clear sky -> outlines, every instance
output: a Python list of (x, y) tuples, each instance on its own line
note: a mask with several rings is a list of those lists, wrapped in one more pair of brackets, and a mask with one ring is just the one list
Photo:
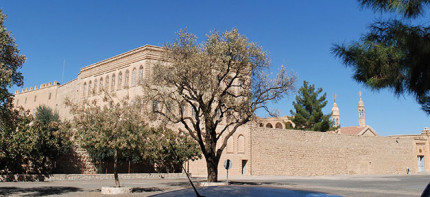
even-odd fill
[[(62, 0), (42, 1), (0, 0), (0, 8), (8, 17), (5, 24), (8, 30), (12, 32), (21, 51), (28, 58), (22, 69), (25, 83), (24, 88), (56, 80), (64, 83), (76, 78), (80, 68), (147, 44), (162, 46), (165, 42), (172, 42), (176, 37), (175, 32), (186, 27), (202, 41), (211, 30), (224, 31), (236, 28), (250, 40), (259, 44), (271, 56), (273, 73), (283, 64), (298, 76), (297, 89), (302, 85), (304, 79), (324, 89), (327, 94), (328, 103), (324, 110), (328, 114), (333, 106), (333, 93), (337, 94), (337, 101), (340, 111), (341, 126), (358, 126), (358, 116), (357, 107), (359, 99), (358, 92), (362, 90), (366, 113), (366, 123), (375, 129), (380, 135), (409, 134), (419, 133), (424, 127), (429, 126), (429, 117), (420, 108), (411, 95), (397, 97), (389, 90), (373, 91), (359, 84), (352, 79), (352, 70), (342, 65), (341, 61), (331, 54), (330, 49), (335, 43), (350, 42), (359, 39), (361, 34), (367, 32), (368, 25), (377, 19), (387, 17), (367, 9), (362, 9), (355, 0), (341, 0), (319, 1), (304, 0), (298, 1), (253, 1), (249, 0), (203, 1), (176, 1), (172, 0), (144, 1), (137, 0), (69, 1)], [(274, 106), (279, 109), (282, 115), (289, 115), (295, 96), (295, 91)], [(62, 79), (63, 65), (65, 60), (64, 79)], [(257, 115), (264, 116), (264, 112)]]

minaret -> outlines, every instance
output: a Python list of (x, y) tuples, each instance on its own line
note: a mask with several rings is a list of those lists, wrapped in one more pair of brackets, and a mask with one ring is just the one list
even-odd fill
[(359, 93), (360, 99), (358, 103), (358, 107), (359, 121), (359, 127), (364, 127), (366, 126), (365, 119), (365, 113), (364, 102), (362, 100), (362, 95), (361, 90)]
[(334, 94), (333, 97), (334, 95), (334, 103), (332, 109), (332, 125), (333, 127), (337, 127), (340, 126), (340, 116), (339, 109), (336, 103), (336, 96), (338, 95)]

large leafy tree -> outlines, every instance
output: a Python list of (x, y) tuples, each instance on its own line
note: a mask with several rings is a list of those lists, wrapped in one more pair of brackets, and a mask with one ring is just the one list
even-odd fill
[(85, 148), (93, 159), (97, 161), (103, 161), (109, 158), (113, 158), (114, 177), (116, 186), (120, 188), (120, 183), (118, 173), (118, 163), (121, 158), (128, 157), (130, 158), (143, 156), (144, 152), (141, 148), (147, 141), (147, 126), (141, 118), (140, 105), (130, 105), (127, 99), (118, 100), (110, 95), (104, 95), (106, 103), (99, 103), (95, 100), (90, 101), (86, 100), (80, 103), (74, 103), (67, 99), (66, 103), (74, 117), (71, 123), (71, 127), (76, 133), (74, 134), (75, 138), (83, 148)]
[[(42, 173), (49, 172), (49, 159), (52, 159), (56, 153), (58, 145), (56, 142), (61, 136), (58, 131), (58, 125), (52, 124), (41, 124), (35, 120), (30, 126), (30, 122), (33, 121), (32, 117), (17, 109), (13, 109), (13, 95), (7, 90), (15, 85), (18, 86), (23, 86), (23, 77), (19, 70), (25, 61), (25, 56), (20, 54), (11, 32), (7, 30), (4, 24), (6, 17), (0, 9), (0, 166), (3, 173)], [(47, 152), (43, 152), (48, 147)]]
[(153, 105), (153, 113), (164, 118), (170, 123), (176, 124), (188, 132), (199, 145), (207, 163), (208, 182), (215, 182), (218, 178), (218, 166), (221, 155), (227, 144), (227, 140), (243, 125), (249, 122), (253, 117), (256, 110), (260, 108), (267, 109), (266, 104), (270, 101), (277, 101), (287, 93), (293, 85), (296, 77), (289, 75), (283, 67), (275, 78), (271, 79), (265, 72), (269, 67), (270, 63), (266, 53), (256, 44), (249, 41), (235, 29), (223, 33), (213, 32), (208, 35), (206, 41), (200, 44), (196, 42), (196, 36), (183, 30), (178, 32), (178, 39), (174, 42), (165, 46), (164, 59), (154, 67), (154, 74), (151, 81), (144, 82), (145, 100)]
[[(69, 137), (58, 120), (51, 120), (43, 122), (29, 115), (21, 109), (22, 110), (14, 110), (10, 113), (11, 119), (11, 124), (15, 125), (15, 129), (2, 132), (0, 139), (1, 143), (0, 148), (0, 168), (2, 173), (11, 174), (15, 173), (36, 174), (42, 174), (47, 176), (52, 172), (54, 161), (62, 154), (67, 152), (70, 147)], [(36, 113), (36, 114), (40, 114), (40, 107)]]
[(0, 127), (10, 126), (9, 116), (11, 111), (12, 105), (13, 95), (7, 90), (15, 85), (19, 86), (23, 86), (23, 76), (19, 70), (22, 66), (25, 61), (25, 56), (20, 54), (14, 39), (10, 31), (7, 30), (4, 24), (6, 17), (0, 9), (0, 113), (1, 123)]
[[(143, 119), (142, 104), (138, 102), (130, 102), (128, 98), (119, 99), (115, 96), (105, 92), (103, 100), (99, 103), (95, 100), (86, 100), (81, 103), (73, 103), (69, 100), (66, 100), (66, 105), (69, 106), (74, 117), (69, 126), (71, 131), (75, 131), (75, 138), (82, 147), (86, 149), (94, 161), (100, 162), (113, 161), (115, 183), (118, 188), (120, 184), (118, 173), (118, 165), (121, 160), (132, 160), (136, 162), (148, 161), (153, 163), (157, 167), (156, 171), (171, 172), (178, 172), (184, 161), (191, 160), (198, 158), (201, 154), (198, 150), (197, 144), (190, 140), (190, 136), (185, 134), (181, 135), (177, 132), (164, 127), (154, 128), (147, 125)], [(174, 156), (179, 154), (179, 158)]]
[(331, 122), (329, 119), (331, 115), (330, 114), (326, 115), (323, 114), (322, 109), (327, 105), (326, 97), (326, 93), (320, 96), (323, 90), (320, 88), (316, 89), (314, 85), (309, 85), (308, 81), (304, 81), (303, 86), (299, 89), (298, 94), (296, 97), (296, 101), (293, 101), (294, 111), (292, 110), (289, 112), (293, 115), (291, 120), (295, 123), (295, 129), (306, 130), (319, 131), (324, 132), (330, 129)]
[(405, 93), (409, 93), (415, 96), (424, 111), (430, 114), (430, 72), (430, 27), (423, 25), (412, 25), (410, 19), (419, 17), (423, 12), (425, 7), (430, 4), (430, 0), (416, 0), (412, 1), (396, 0), (359, 0), (362, 6), (371, 8), (378, 11), (389, 12), (396, 12), (402, 16), (402, 20), (394, 19), (383, 21), (379, 21), (372, 24), (368, 33), (362, 36), (361, 40), (350, 44), (335, 45), (332, 52), (338, 57), (342, 59), (345, 65), (353, 68), (354, 72), (354, 79), (373, 89), (377, 89), (388, 88), (394, 90), (395, 94), (399, 95)]
[(10, 118), (10, 125), (14, 125), (14, 128), (8, 127), (2, 127), (0, 134), (0, 168), (2, 174), (19, 173), (24, 173), (28, 171), (24, 165), (29, 163), (28, 157), (32, 149), (31, 137), (28, 132), (22, 132), (29, 130), (29, 124), (32, 120), (31, 116), (29, 116), (22, 110), (17, 110), (7, 114)]
[(31, 152), (31, 158), (33, 158), (32, 165), (38, 167), (38, 173), (43, 173), (47, 175), (51, 172), (54, 166), (54, 162), (59, 156), (68, 152), (71, 148), (70, 137), (63, 125), (59, 119), (57, 113), (53, 111), (50, 107), (44, 106), (39, 106), (36, 111), (35, 117), (27, 132), (32, 135), (31, 140), (34, 144), (33, 143), (34, 148)]

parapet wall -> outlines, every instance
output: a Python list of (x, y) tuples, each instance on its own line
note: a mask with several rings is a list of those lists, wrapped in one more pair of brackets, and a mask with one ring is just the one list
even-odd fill
[(395, 139), (386, 137), (372, 136), (351, 136), (327, 133), (308, 131), (255, 128), (251, 128), (252, 138), (252, 153), (251, 157), (252, 163), (252, 175), (273, 175), (296, 176), (340, 175), (343, 174), (402, 174), (406, 173), (406, 168), (410, 168), (411, 172), (417, 172), (417, 164), (413, 139)]
[(38, 89), (38, 86), (37, 85), (33, 87), (28, 87), (21, 90), (17, 90), (15, 91), (15, 95), (22, 93), (25, 93), (33, 91), (40, 89), (47, 88), (54, 86), (59, 86), (60, 84), (56, 81), (52, 82), (54, 83), (50, 82), (43, 84), (42, 83)]

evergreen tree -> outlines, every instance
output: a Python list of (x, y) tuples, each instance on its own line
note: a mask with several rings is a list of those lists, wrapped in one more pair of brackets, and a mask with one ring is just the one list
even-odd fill
[(354, 72), (354, 79), (373, 89), (377, 89), (388, 88), (394, 90), (395, 94), (399, 95), (405, 93), (409, 93), (415, 96), (417, 101), (421, 104), (423, 110), (430, 115), (430, 72), (430, 29), (428, 25), (413, 25), (410, 19), (416, 18), (422, 14), (425, 7), (430, 4), (430, 0), (416, 0), (412, 1), (396, 0), (358, 0), (363, 7), (368, 7), (377, 11), (392, 12), (396, 12), (402, 16), (402, 20), (394, 19), (375, 22), (370, 27), (370, 32), (364, 35), (360, 41), (349, 44), (335, 45), (332, 51), (335, 55), (343, 60), (344, 64), (353, 68)]
[(316, 90), (314, 84), (310, 85), (305, 80), (303, 86), (299, 89), (298, 94), (296, 97), (296, 101), (293, 101), (293, 105), (295, 109), (295, 113), (293, 110), (290, 111), (293, 117), (292, 120), (295, 124), (295, 129), (306, 130), (319, 131), (324, 132), (330, 129), (331, 122), (329, 121), (330, 115), (324, 115), (321, 109), (327, 105), (326, 96), (326, 92), (321, 96), (318, 95), (323, 91), (320, 87)]

